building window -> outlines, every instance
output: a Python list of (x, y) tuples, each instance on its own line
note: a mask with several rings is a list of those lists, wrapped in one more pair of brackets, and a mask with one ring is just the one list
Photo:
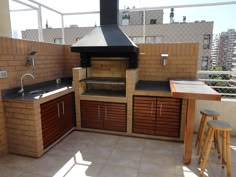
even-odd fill
[(131, 40), (135, 43), (145, 43), (143, 41), (143, 37), (130, 37)]
[(145, 43), (161, 43), (162, 39), (162, 37), (158, 36), (147, 36), (145, 40)]
[(203, 45), (203, 49), (210, 49), (210, 34), (204, 34)]
[(54, 43), (59, 44), (63, 44), (63, 38), (54, 38)]
[(150, 24), (157, 24), (157, 19), (150, 19)]
[(129, 25), (130, 17), (130, 16), (128, 11), (124, 11), (122, 15), (122, 25)]
[(201, 69), (202, 70), (208, 70), (209, 58), (208, 56), (202, 56)]

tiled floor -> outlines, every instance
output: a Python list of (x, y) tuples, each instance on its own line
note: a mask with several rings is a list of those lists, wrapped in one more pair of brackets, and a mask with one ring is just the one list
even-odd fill
[[(117, 136), (93, 133), (75, 131), (40, 158), (38, 159), (15, 155), (10, 154), (0, 158), (0, 177), (82, 177), (86, 176), (93, 177), (195, 177), (199, 176), (199, 171), (195, 149), (194, 150), (191, 165), (185, 166), (182, 161), (183, 155), (183, 144), (181, 143), (163, 141), (146, 139)], [(206, 176), (213, 177), (222, 177), (226, 176), (225, 171), (220, 166), (208, 165)], [(231, 138), (232, 151), (232, 177), (236, 176), (236, 138)]]

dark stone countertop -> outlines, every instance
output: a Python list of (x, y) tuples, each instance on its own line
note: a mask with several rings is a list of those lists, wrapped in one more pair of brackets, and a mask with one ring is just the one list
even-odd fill
[(169, 81), (151, 81), (139, 80), (136, 85), (135, 90), (144, 91), (150, 91), (165, 92), (171, 92), (170, 88), (170, 84)]
[(34, 84), (30, 85), (25, 85), (24, 88), (24, 96), (23, 94), (17, 92), (20, 90), (20, 87), (10, 89), (6, 89), (2, 90), (2, 98), (5, 99), (27, 100), (35, 100), (39, 99), (48, 95), (51, 95), (67, 89), (72, 88), (72, 78), (61, 78), (61, 82), (60, 84), (56, 84), (56, 80), (52, 80)]

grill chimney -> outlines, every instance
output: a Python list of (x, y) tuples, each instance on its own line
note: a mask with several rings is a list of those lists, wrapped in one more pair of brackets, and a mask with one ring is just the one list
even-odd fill
[(100, 0), (100, 24), (101, 26), (106, 25), (118, 25), (118, 17), (119, 9), (118, 11), (119, 4), (119, 0)]
[(174, 23), (174, 8), (171, 8), (170, 19), (170, 23)]

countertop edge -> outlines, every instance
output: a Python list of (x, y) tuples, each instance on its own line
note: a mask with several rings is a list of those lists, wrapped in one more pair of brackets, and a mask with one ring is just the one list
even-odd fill
[(63, 96), (72, 92), (74, 92), (74, 88), (72, 87), (70, 88), (69, 88), (66, 90), (61, 91), (57, 93), (51, 95), (38, 99), (27, 99), (11, 98), (5, 98), (1, 100), (5, 101), (9, 101), (13, 102), (11, 101), (18, 102), (27, 102), (31, 103), (40, 104), (44, 103), (57, 98)]

